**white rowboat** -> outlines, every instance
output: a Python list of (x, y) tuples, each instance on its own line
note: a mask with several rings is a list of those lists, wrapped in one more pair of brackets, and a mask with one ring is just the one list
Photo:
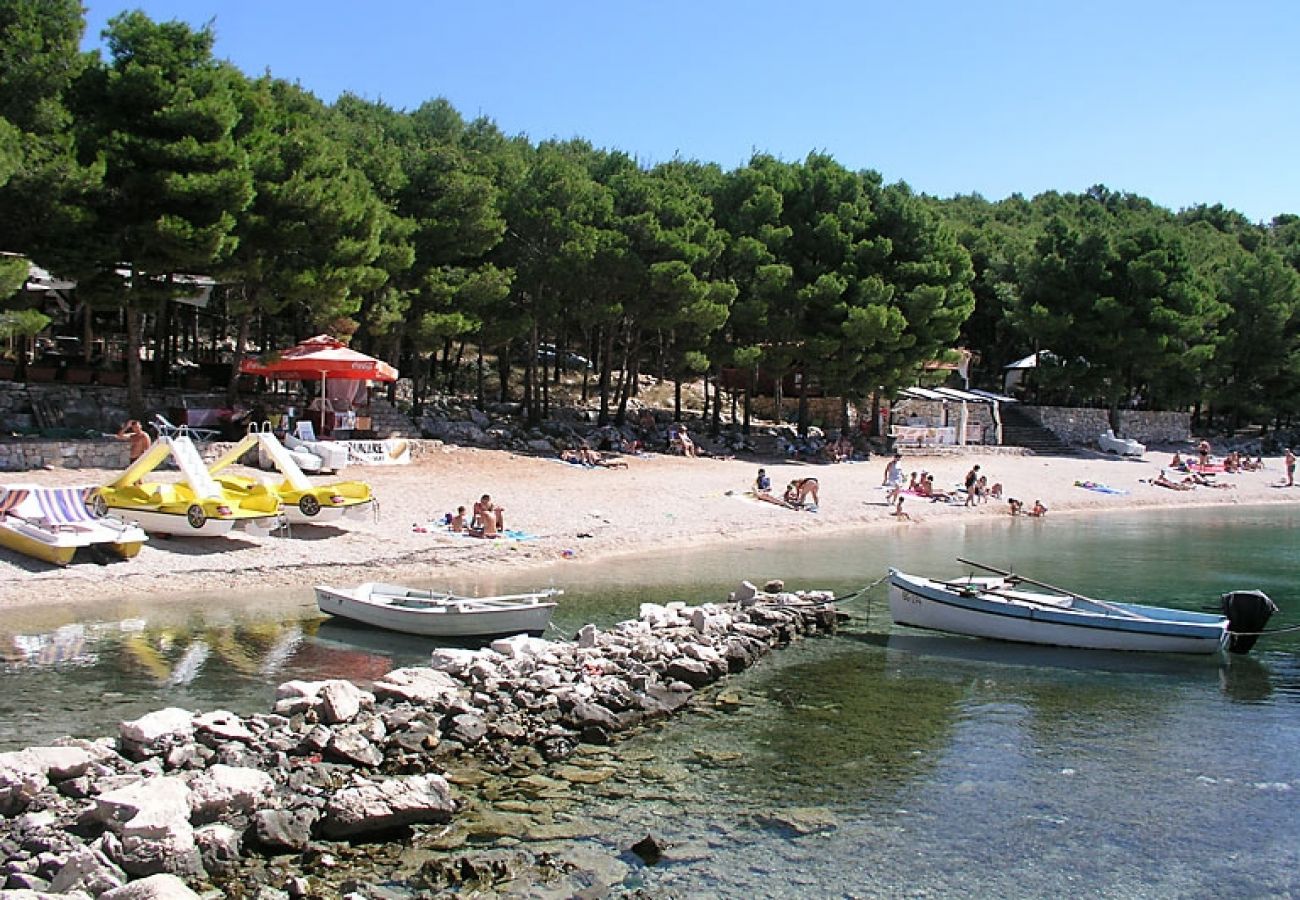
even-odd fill
[(557, 604), (547, 599), (563, 593), (555, 588), (531, 593), (483, 597), (469, 597), (378, 582), (367, 582), (350, 588), (317, 585), (315, 591), (318, 607), (324, 613), (368, 625), (408, 634), (445, 638), (478, 638), (526, 633), (539, 634), (546, 630)]
[[(1259, 591), (1240, 591), (1222, 596), (1224, 615), (1098, 600), (1064, 591), (1007, 572), (994, 577), (969, 575), (942, 581), (889, 569), (889, 608), (896, 624), (962, 635), (1025, 643), (1091, 649), (1202, 654), (1212, 654), (1224, 649), (1246, 653), (1255, 640), (1233, 632), (1258, 633), (1275, 607), (1269, 599)], [(1025, 584), (1035, 584), (1047, 591), (1026, 589)]]

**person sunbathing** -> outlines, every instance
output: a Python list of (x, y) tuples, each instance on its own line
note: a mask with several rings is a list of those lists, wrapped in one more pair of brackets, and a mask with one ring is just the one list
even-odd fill
[(1163, 468), (1159, 475), (1150, 482), (1154, 485), (1164, 487), (1169, 489), (1185, 491), (1194, 489), (1195, 485), (1190, 483), (1190, 478), (1180, 482), (1176, 482), (1168, 478)]
[(952, 499), (953, 495), (935, 487), (934, 482), (934, 476), (931, 474), (927, 474), (922, 483), (921, 495), (929, 498), (933, 502), (946, 502)]
[(691, 437), (687, 428), (684, 424), (677, 427), (675, 434), (670, 434), (670, 450), (678, 453), (689, 458), (695, 458), (699, 456), (699, 449)]

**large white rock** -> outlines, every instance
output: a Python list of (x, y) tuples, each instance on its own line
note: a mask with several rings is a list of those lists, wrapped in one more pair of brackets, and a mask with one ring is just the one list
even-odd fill
[(26, 808), (32, 801), (48, 784), (48, 780), (43, 769), (37, 760), (28, 751), (0, 752), (0, 815), (12, 816)]
[(478, 658), (478, 651), (462, 648), (447, 647), (435, 649), (430, 656), (430, 667), (454, 675), (458, 674), (466, 670)]
[(514, 659), (545, 654), (552, 649), (553, 642), (523, 634), (499, 639), (491, 642), (490, 649), (508, 658)]
[(200, 896), (186, 885), (184, 881), (172, 874), (160, 873), (128, 883), (101, 894), (98, 900), (192, 900), (197, 900)]
[(332, 722), (349, 721), (364, 706), (373, 706), (374, 696), (368, 692), (362, 691), (350, 682), (338, 679), (312, 682), (295, 680), (283, 683), (277, 687), (275, 711), (280, 714), (291, 715), (311, 709), (320, 709), (323, 718)]
[(362, 785), (337, 791), (328, 801), (322, 830), (331, 837), (344, 837), (364, 834), (412, 824), (449, 821), (454, 810), (449, 784), (440, 775), (426, 774)]
[(461, 689), (460, 683), (443, 671), (428, 667), (409, 667), (390, 671), (372, 686), (377, 697), (389, 698), (421, 705), (432, 705), (457, 697)]
[(40, 747), (28, 748), (27, 752), (51, 781), (61, 781), (83, 775), (95, 760), (94, 756), (85, 748), (68, 746)]
[(190, 814), (190, 789), (183, 780), (177, 777), (167, 776), (140, 780), (134, 783), (102, 794), (95, 798), (95, 817), (121, 836), (164, 837), (179, 822), (188, 827)]
[(50, 887), (51, 895), (40, 896), (62, 895), (79, 891), (98, 897), (103, 893), (121, 886), (127, 879), (127, 874), (95, 848), (88, 846), (83, 846), (72, 853), (51, 881)]
[(193, 717), (193, 723), (197, 731), (209, 733), (221, 739), (250, 743), (254, 740), (254, 735), (248, 728), (243, 719), (234, 713), (224, 710), (217, 710)]
[(152, 712), (132, 721), (124, 721), (119, 724), (119, 734), (123, 739), (143, 748), (149, 748), (166, 738), (174, 738), (187, 739), (193, 735), (194, 730), (192, 714), (188, 711), (173, 707)]
[(192, 817), (204, 822), (214, 820), (226, 810), (231, 810), (248, 813), (273, 802), (272, 794), (274, 783), (270, 775), (258, 769), (216, 764), (189, 780), (189, 806)]
[(343, 680), (331, 680), (322, 685), (319, 692), (320, 704), (319, 708), (321, 720), (329, 725), (352, 721), (363, 707), (373, 707), (375, 698), (373, 694), (362, 690), (350, 682)]

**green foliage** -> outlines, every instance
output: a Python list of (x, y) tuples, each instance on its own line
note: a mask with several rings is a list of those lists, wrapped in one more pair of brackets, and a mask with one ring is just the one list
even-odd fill
[(177, 274), (210, 273), (243, 338), (256, 320), (277, 344), (345, 321), (362, 347), (407, 361), (449, 358), (455, 340), (499, 356), (504, 394), (511, 389), (508, 362), (524, 363), (525, 407), (536, 418), (545, 397), (536, 363), (540, 343), (582, 348), (597, 358), (602, 420), (635, 389), (639, 371), (693, 378), (728, 364), (775, 377), (798, 372), (803, 383), (855, 400), (912, 383), (929, 363), (969, 349), (975, 386), (999, 388), (1004, 364), (1036, 350), (1050, 350), (1035, 376), (1042, 401), (1210, 408), (1233, 421), (1294, 414), (1300, 392), (1300, 217), (1285, 214), (1263, 227), (1220, 205), (1198, 205), (1173, 214), (1142, 197), (1101, 186), (990, 202), (978, 196), (925, 198), (870, 171), (852, 172), (823, 152), (792, 163), (761, 154), (731, 172), (705, 162), (676, 159), (653, 167), (579, 139), (536, 143), (503, 133), (489, 118), (468, 121), (444, 98), (406, 112), (346, 94), (329, 107), (301, 88), (267, 76), (251, 80), (212, 57), (214, 32), (125, 12), (108, 23), (106, 60), (79, 52), (84, 13), (77, 0), (0, 0), (0, 249), (18, 251), (78, 282), (78, 300), (125, 311), (128, 334), (138, 343), (141, 311), (160, 310), (185, 287)]
[(9, 339), (17, 337), (31, 337), (37, 335), (49, 325), (51, 320), (48, 316), (36, 310), (24, 309), (26, 310), (6, 310), (0, 311), (0, 338)]
[(20, 256), (4, 255), (0, 257), (0, 302), (4, 301), (22, 288), (28, 277), (30, 269), (30, 261)]

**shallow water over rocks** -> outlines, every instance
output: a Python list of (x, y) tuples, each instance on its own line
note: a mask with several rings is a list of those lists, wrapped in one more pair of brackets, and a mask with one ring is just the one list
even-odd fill
[[(464, 826), (401, 845), (360, 847), (337, 863), (389, 897), (473, 887), (524, 896), (570, 896), (582, 889), (658, 897), (917, 896), (1275, 896), (1300, 893), (1300, 818), (1295, 815), (1300, 779), (1300, 674), (1295, 637), (1264, 641), (1250, 658), (1227, 660), (1140, 657), (1015, 647), (894, 629), (879, 593), (849, 606), (856, 618), (836, 637), (803, 642), (720, 684), (683, 716), (521, 780), (514, 773), (466, 772), (457, 788), (475, 799)], [(957, 572), (957, 554), (1002, 565), (1091, 594), (1198, 608), (1232, 587), (1262, 587), (1283, 607), (1273, 626), (1300, 623), (1295, 513), (1272, 508), (1062, 518), (1011, 526), (985, 522), (796, 546), (712, 548), (698, 554), (558, 568), (553, 582), (567, 590), (558, 623), (563, 629), (624, 618), (641, 600), (710, 599), (734, 585), (735, 573), (846, 592), (880, 577), (887, 562), (920, 571)], [(110, 734), (116, 722), (165, 705), (267, 709), (273, 685), (292, 677), (353, 676), (362, 681), (427, 654), (427, 646), (315, 622), (306, 599), (232, 612), (190, 607), (133, 610), (135, 622), (64, 623), (23, 631), (25, 652), (10, 655), (0, 710), (6, 741), (26, 743), (23, 734)], [(453, 862), (488, 850), (516, 861), (485, 866), (473, 880)], [(629, 850), (649, 834), (664, 848), (653, 867)], [(276, 872), (293, 873), (292, 857), (267, 862)], [(533, 582), (486, 586), (487, 590), (536, 587)]]

